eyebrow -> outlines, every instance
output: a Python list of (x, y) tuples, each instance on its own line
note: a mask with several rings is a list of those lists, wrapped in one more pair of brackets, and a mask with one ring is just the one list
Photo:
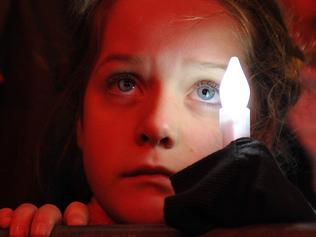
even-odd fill
[[(100, 64), (100, 66), (108, 63), (115, 62), (123, 62), (133, 64), (139, 64), (143, 63), (143, 59), (141, 57), (133, 55), (127, 54), (116, 53), (114, 54), (110, 54), (103, 59)], [(199, 68), (203, 70), (213, 68), (218, 68), (224, 70), (226, 70), (227, 66), (226, 64), (223, 64), (211, 62), (201, 61), (194, 59), (185, 59), (184, 62), (185, 65), (192, 66)]]

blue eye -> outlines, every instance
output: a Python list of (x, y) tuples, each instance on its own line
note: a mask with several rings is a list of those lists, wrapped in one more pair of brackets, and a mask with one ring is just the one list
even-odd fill
[(123, 79), (118, 79), (117, 81), (117, 85), (118, 89), (122, 91), (123, 92), (128, 92), (134, 89), (136, 85), (135, 81), (129, 78), (121, 78)]
[(140, 96), (142, 93), (141, 89), (138, 84), (137, 75), (136, 75), (132, 73), (125, 72), (121, 73), (114, 73), (116, 74), (110, 76), (108, 80), (106, 80), (106, 86), (108, 91), (113, 94), (120, 95), (136, 96)]
[(191, 95), (192, 99), (210, 104), (218, 104), (220, 103), (219, 90), (219, 85), (216, 83), (212, 81), (208, 81), (204, 80), (206, 81), (202, 81), (198, 82), (195, 86), (195, 89)]
[(214, 96), (216, 92), (216, 89), (208, 86), (202, 85), (204, 86), (202, 86), (198, 88), (197, 89), (197, 93), (200, 98), (204, 100), (211, 100)]

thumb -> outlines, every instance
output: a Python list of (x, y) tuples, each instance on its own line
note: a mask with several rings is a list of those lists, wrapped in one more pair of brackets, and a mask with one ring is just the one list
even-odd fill
[(65, 210), (63, 218), (64, 218), (64, 223), (67, 225), (73, 226), (78, 225), (87, 225), (89, 221), (89, 213), (87, 205), (84, 204), (76, 201), (77, 202), (73, 202), (67, 206), (66, 210)]

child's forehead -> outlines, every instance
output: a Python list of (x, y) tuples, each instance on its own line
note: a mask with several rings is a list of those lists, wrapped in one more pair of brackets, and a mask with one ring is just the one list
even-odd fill
[(196, 19), (201, 19), (213, 17), (228, 12), (217, 0), (117, 0), (112, 8), (111, 12), (110, 17), (116, 21), (120, 22), (121, 21), (132, 23), (136, 25), (145, 23), (145, 21), (154, 24), (158, 21), (159, 22), (165, 21), (165, 23), (171, 24), (176, 22), (189, 20)]
[(205, 9), (206, 13), (209, 6), (218, 6), (222, 4), (217, 0), (116, 0), (114, 3), (115, 8), (122, 10), (131, 11), (137, 10), (138, 11), (149, 11), (153, 9), (157, 11), (162, 10), (166, 12), (170, 10), (174, 12), (189, 11), (193, 12), (192, 13), (196, 12), (200, 12), (201, 9)]
[(195, 47), (197, 43), (213, 44), (223, 48), (227, 42), (223, 39), (230, 39), (230, 41), (239, 41), (239, 30), (236, 22), (227, 12), (224, 7), (216, 1), (204, 0), (118, 0), (113, 7), (104, 30), (103, 45), (110, 47), (119, 45), (120, 49), (128, 47), (128, 49), (137, 48), (137, 49), (150, 47), (154, 50), (161, 50), (161, 48), (175, 49), (179, 49), (183, 50), (182, 46), (192, 51), (191, 46)]

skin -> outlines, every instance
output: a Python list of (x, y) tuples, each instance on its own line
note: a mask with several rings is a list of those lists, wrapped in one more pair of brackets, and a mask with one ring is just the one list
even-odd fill
[[(84, 165), (88, 181), (94, 194), (95, 205), (104, 211), (103, 215), (118, 223), (164, 223), (163, 208), (165, 197), (174, 194), (168, 177), (222, 147), (222, 138), (219, 126), (218, 115), (220, 104), (217, 90), (230, 57), (237, 55), (242, 63), (244, 54), (239, 40), (235, 21), (226, 14), (226, 10), (216, 2), (203, 0), (139, 0), (136, 6), (134, 0), (119, 0), (113, 7), (107, 25), (104, 25), (101, 52), (86, 88), (83, 117), (77, 123), (77, 141), (83, 153)], [(30, 225), (30, 219), (34, 218), (31, 228), (32, 236), (38, 236), (37, 227), (43, 219), (47, 226), (40, 231), (46, 235), (55, 223), (60, 223), (62, 219), (59, 210), (51, 207), (36, 209), (29, 207), (18, 207), (32, 213), (20, 221)], [(85, 205), (70, 207), (64, 218), (67, 224), (73, 224), (72, 220), (77, 219), (75, 223), (88, 224), (88, 212)], [(202, 87), (215, 94), (208, 101), (198, 93)], [(17, 225), (12, 218), (10, 229), (14, 229)], [(96, 213), (90, 212), (92, 220)], [(13, 212), (14, 216), (18, 209)]]

